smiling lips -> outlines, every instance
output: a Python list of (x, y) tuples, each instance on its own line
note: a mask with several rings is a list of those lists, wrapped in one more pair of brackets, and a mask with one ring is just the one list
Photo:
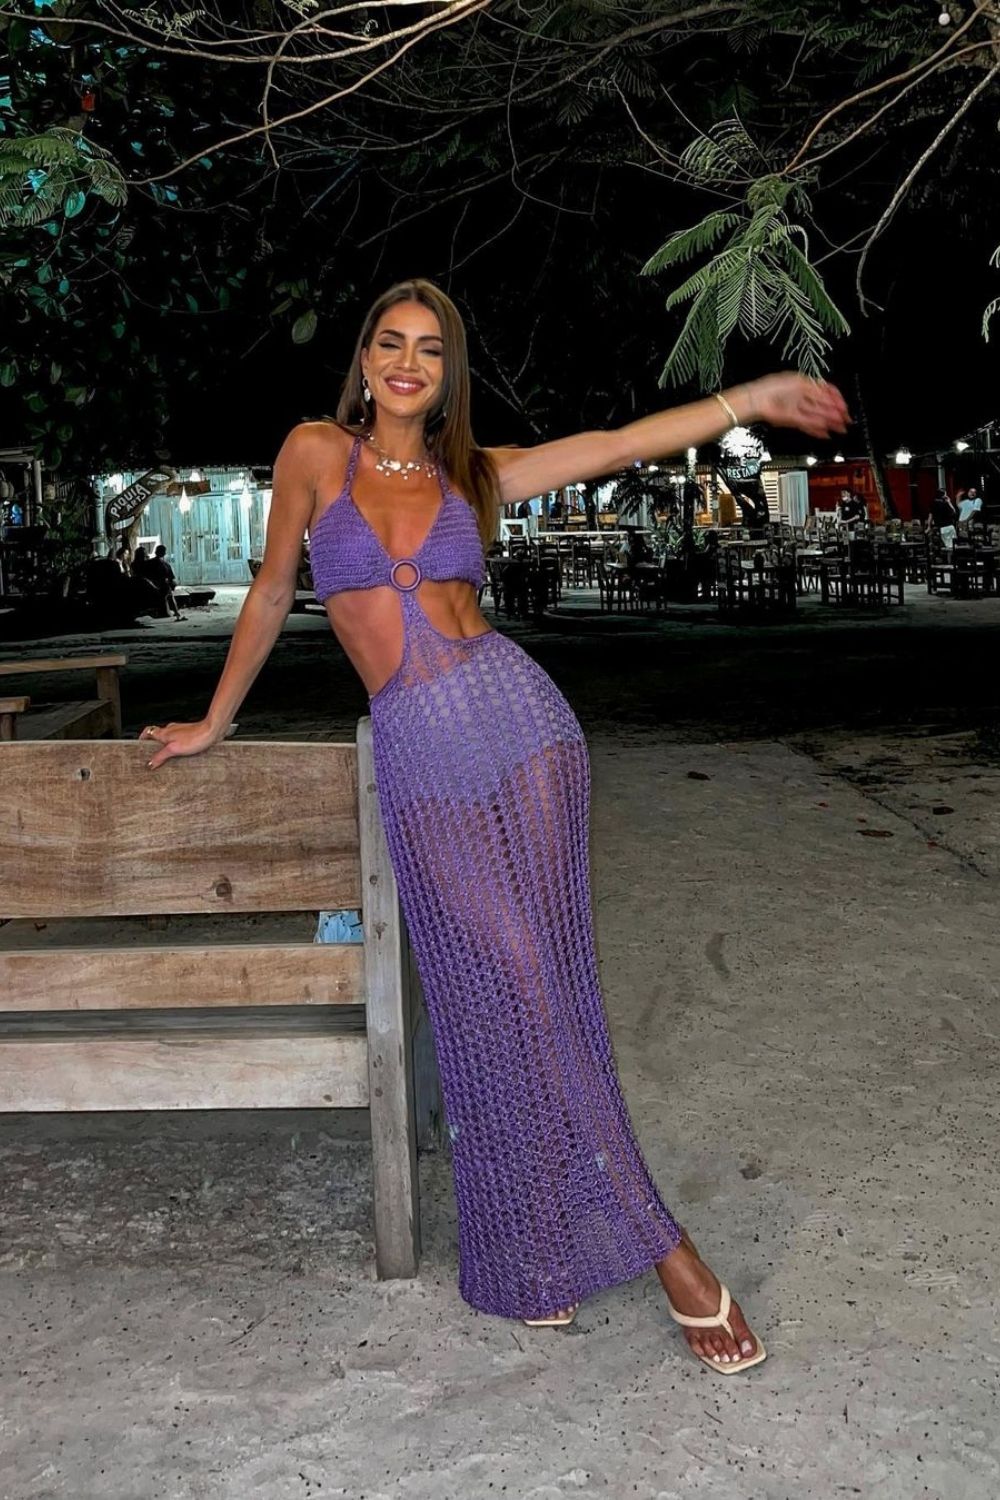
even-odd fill
[(417, 393), (423, 389), (423, 383), (399, 378), (389, 378), (384, 381), (385, 385), (396, 394), (404, 395)]

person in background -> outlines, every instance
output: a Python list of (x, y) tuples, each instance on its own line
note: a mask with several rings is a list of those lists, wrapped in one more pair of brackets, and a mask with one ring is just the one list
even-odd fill
[(958, 524), (966, 524), (978, 517), (982, 510), (983, 501), (975, 487), (970, 487), (958, 501), (957, 512)]
[(847, 489), (843, 489), (837, 505), (837, 521), (840, 528), (848, 537), (852, 537), (859, 531), (861, 522), (867, 519), (867, 509), (863, 500), (859, 495)]
[(562, 520), (564, 517), (564, 507), (561, 494), (557, 492), (551, 501), (549, 507), (549, 519)]
[(115, 553), (115, 560), (123, 573), (127, 576), (131, 575), (132, 561), (131, 554), (127, 543), (123, 542)]
[(836, 518), (838, 526), (842, 529), (847, 529), (852, 500), (851, 492), (845, 488), (841, 493), (836, 506)]
[(176, 578), (171, 565), (167, 561), (165, 545), (161, 544), (155, 548), (154, 557), (146, 562), (144, 575), (156, 588), (162, 602), (165, 614), (170, 611), (178, 621), (182, 620), (175, 598)]
[(931, 503), (930, 513), (932, 524), (937, 530), (944, 548), (949, 552), (954, 546), (957, 534), (958, 510), (954, 502), (944, 489), (939, 489)]

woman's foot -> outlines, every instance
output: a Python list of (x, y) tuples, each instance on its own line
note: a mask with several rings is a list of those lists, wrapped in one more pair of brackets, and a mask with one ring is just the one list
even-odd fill
[(525, 1319), (521, 1320), (529, 1327), (567, 1327), (571, 1325), (575, 1318), (578, 1308), (578, 1304), (574, 1304), (537, 1319)]
[[(655, 1266), (672, 1308), (686, 1316), (712, 1318), (719, 1313), (722, 1291), (719, 1281), (700, 1258), (686, 1231), (682, 1231), (682, 1240), (674, 1250)], [(759, 1355), (760, 1346), (746, 1321), (738, 1304), (733, 1300), (727, 1316), (733, 1337), (722, 1327), (684, 1328), (685, 1337), (694, 1355), (724, 1367), (740, 1364)]]

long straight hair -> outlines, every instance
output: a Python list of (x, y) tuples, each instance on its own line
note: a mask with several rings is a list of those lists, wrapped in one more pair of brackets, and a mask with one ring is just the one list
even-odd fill
[(441, 330), (443, 345), (443, 380), (436, 407), (427, 417), (425, 439), (428, 450), (442, 466), (453, 486), (472, 506), (485, 547), (496, 536), (500, 493), (499, 476), (490, 455), (475, 442), (470, 423), (470, 378), (465, 327), (452, 300), (429, 280), (411, 279), (392, 286), (375, 301), (365, 317), (337, 407), (336, 421), (355, 434), (371, 426), (374, 404), (364, 401), (361, 355), (370, 345), (379, 322), (389, 308), (406, 301), (418, 302), (436, 314)]

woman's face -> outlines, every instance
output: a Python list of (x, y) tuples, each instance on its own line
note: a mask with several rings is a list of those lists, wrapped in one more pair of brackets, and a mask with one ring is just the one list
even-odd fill
[(404, 301), (390, 307), (376, 325), (370, 345), (362, 351), (362, 371), (368, 381), (374, 401), (381, 413), (403, 419), (425, 417), (434, 409), (439, 399), (444, 377), (443, 340), (438, 318), (431, 309), (416, 301)]

